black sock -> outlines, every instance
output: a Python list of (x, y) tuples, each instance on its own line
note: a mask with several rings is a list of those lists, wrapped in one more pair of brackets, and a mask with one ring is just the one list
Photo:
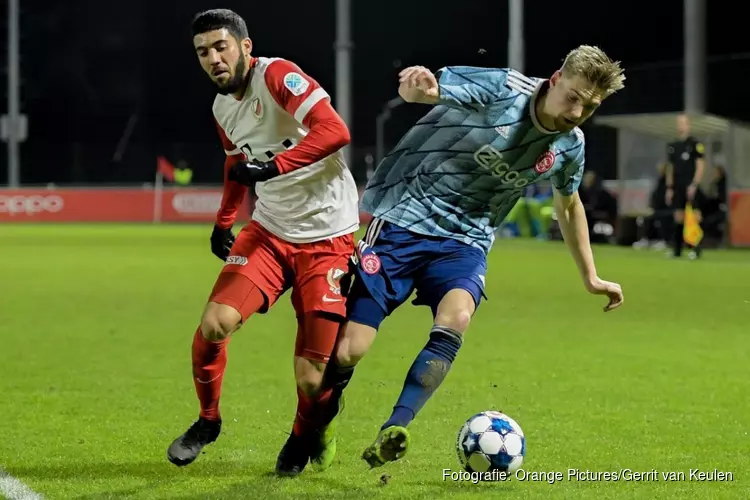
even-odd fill
[(673, 245), (674, 255), (678, 257), (681, 256), (684, 240), (684, 223), (675, 223), (674, 228), (673, 241)]
[(323, 420), (325, 426), (335, 418), (339, 411), (340, 403), (343, 392), (351, 380), (354, 372), (355, 366), (339, 366), (335, 361), (331, 361), (328, 366), (325, 374), (324, 387), (331, 390), (332, 392), (324, 411)]

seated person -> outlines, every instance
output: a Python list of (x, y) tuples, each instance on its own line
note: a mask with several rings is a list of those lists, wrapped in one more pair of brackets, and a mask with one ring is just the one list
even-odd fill
[(723, 167), (717, 165), (712, 168), (708, 185), (704, 188), (699, 189), (696, 198), (696, 204), (701, 213), (701, 226), (704, 232), (704, 238), (716, 244), (720, 244), (723, 240), (727, 215), (726, 175)]
[(640, 235), (640, 239), (633, 244), (633, 248), (645, 248), (650, 247), (655, 250), (662, 250), (667, 248), (667, 242), (673, 233), (673, 217), (672, 210), (666, 203), (666, 163), (659, 163), (657, 166), (657, 174), (655, 186), (651, 194), (650, 203), (651, 214), (645, 217), (643, 225), (639, 231)]
[(586, 171), (583, 177), (582, 185), (579, 189), (579, 193), (586, 212), (589, 228), (590, 238), (591, 242), (607, 243), (614, 234), (614, 230), (616, 225), (618, 212), (617, 199), (608, 191), (603, 186), (600, 179), (594, 171)]

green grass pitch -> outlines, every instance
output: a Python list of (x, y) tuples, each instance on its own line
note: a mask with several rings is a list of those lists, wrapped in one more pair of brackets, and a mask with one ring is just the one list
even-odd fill
[[(389, 414), (410, 363), (426, 341), (431, 323), (429, 309), (406, 304), (385, 323), (371, 352), (361, 363), (350, 386), (339, 434), (339, 453), (332, 468), (323, 474), (307, 471), (296, 479), (278, 479), (272, 473), (276, 456), (290, 429), (296, 402), (292, 369), (295, 322), (287, 297), (265, 316), (253, 318), (231, 341), (222, 402), (224, 433), (193, 465), (178, 469), (166, 461), (166, 448), (198, 415), (191, 375), (190, 342), (220, 264), (209, 252), (209, 226), (0, 226), (0, 395), (3, 433), (0, 439), (0, 467), (47, 498), (103, 499), (108, 498), (166, 499), (421, 498), (605, 499), (638, 498), (734, 499), (750, 497), (750, 252), (708, 252), (703, 261), (669, 261), (661, 254), (606, 247), (594, 248), (601, 277), (622, 283), (626, 298), (624, 308), (604, 315), (605, 299), (586, 294), (563, 244), (499, 240), (490, 255), (486, 301), (477, 313), (451, 373), (411, 427), (413, 447), (403, 460), (370, 472), (359, 457)], [(454, 449), (457, 432), (467, 417), (486, 409), (502, 409), (518, 421), (527, 435), (526, 473), (563, 473), (560, 481), (523, 480), (478, 484), (444, 478), (444, 469), (459, 471)], [(627, 470), (656, 473), (656, 479), (583, 481), (568, 478), (568, 469), (596, 472)], [(732, 480), (706, 482), (690, 476), (690, 470), (732, 472)], [(666, 480), (661, 473), (684, 472), (684, 480)]]

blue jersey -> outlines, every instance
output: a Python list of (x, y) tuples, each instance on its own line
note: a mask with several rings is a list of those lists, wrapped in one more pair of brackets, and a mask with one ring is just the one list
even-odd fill
[(379, 165), (367, 186), (362, 199), (362, 208), (374, 216), (418, 234), (453, 238), (488, 252), (492, 245), (495, 231), (522, 195), (526, 185), (548, 179), (563, 195), (572, 195), (579, 188), (584, 166), (584, 138), (579, 128), (566, 133), (545, 130), (538, 121), (534, 109), (536, 98), (546, 81), (527, 77), (513, 70), (466, 67), (445, 67), (437, 73), (440, 89), (439, 103), (410, 129), (398, 144)]

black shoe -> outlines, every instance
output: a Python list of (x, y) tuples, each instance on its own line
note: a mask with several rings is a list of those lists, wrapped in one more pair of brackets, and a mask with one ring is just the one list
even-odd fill
[(278, 456), (275, 470), (278, 475), (292, 477), (297, 475), (303, 471), (309, 461), (311, 445), (311, 438), (298, 436), (292, 433), (282, 448)]
[(210, 421), (201, 417), (182, 435), (175, 440), (168, 449), (167, 455), (170, 462), (178, 466), (184, 466), (193, 462), (197, 457), (205, 446), (215, 441), (219, 436), (221, 429), (221, 421)]

